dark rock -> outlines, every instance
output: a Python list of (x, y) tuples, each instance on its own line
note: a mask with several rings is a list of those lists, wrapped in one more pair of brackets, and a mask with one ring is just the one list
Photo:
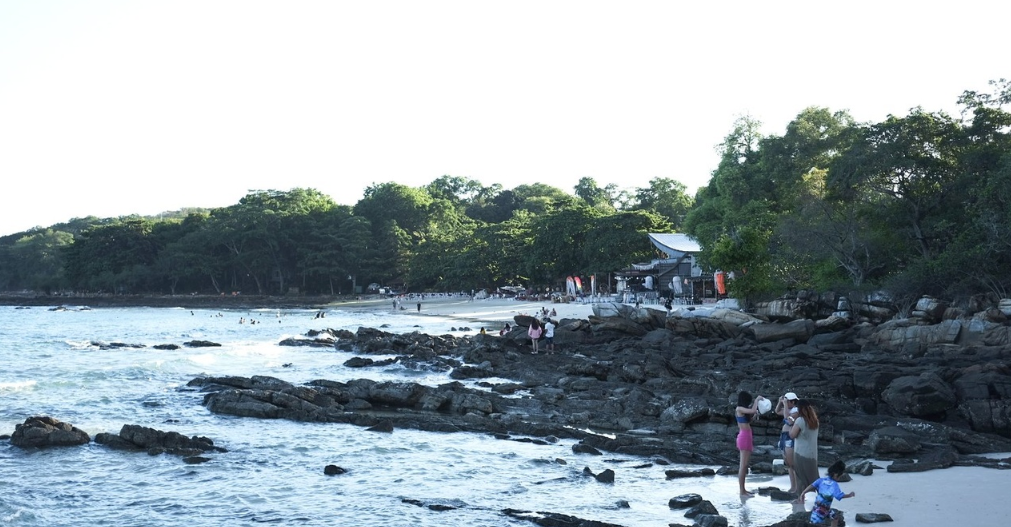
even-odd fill
[(957, 454), (950, 450), (945, 449), (940, 451), (934, 451), (923, 455), (914, 462), (906, 460), (895, 462), (887, 467), (888, 473), (898, 473), (921, 472), (931, 470), (952, 467), (957, 460)]
[(10, 438), (11, 445), (24, 448), (39, 447), (77, 446), (90, 443), (90, 435), (70, 424), (48, 416), (35, 416), (27, 418), (23, 424), (17, 424)]
[(183, 458), (183, 462), (187, 464), (199, 464), (206, 463), (212, 459), (206, 457), (200, 456), (188, 456)]
[(904, 429), (892, 426), (873, 431), (868, 438), (868, 444), (874, 453), (881, 454), (910, 454), (916, 452), (922, 447), (916, 435)]
[(589, 520), (563, 514), (547, 512), (540, 512), (526, 511), (514, 509), (504, 509), (500, 512), (509, 517), (530, 522), (543, 527), (622, 527), (621, 525)]
[(693, 518), (695, 520), (697, 527), (729, 527), (728, 519), (722, 516), (715, 514), (701, 514)]
[(367, 431), (390, 433), (392, 433), (394, 429), (393, 422), (389, 420), (384, 420), (378, 424), (367, 428)]
[(701, 495), (692, 493), (693, 494), (686, 494), (677, 496), (670, 499), (668, 503), (669, 508), (674, 509), (682, 509), (692, 507), (704, 501)]
[(350, 368), (360, 368), (370, 366), (376, 362), (372, 359), (367, 357), (353, 357), (343, 363), (344, 366)]
[(954, 390), (946, 382), (933, 372), (928, 372), (915, 376), (908, 376), (900, 377), (892, 381), (882, 394), (882, 399), (898, 414), (916, 417), (927, 417), (943, 413), (955, 407), (957, 402)]
[(160, 344), (152, 346), (154, 349), (163, 350), (175, 350), (180, 349), (180, 346), (179, 346), (175, 344)]
[(279, 346), (298, 347), (333, 348), (337, 339), (331, 337), (311, 338), (288, 337), (278, 343)]
[(894, 520), (887, 514), (877, 513), (856, 513), (855, 518), (856, 522), (861, 523), (867, 523), (890, 522)]
[(774, 489), (769, 492), (769, 496), (771, 500), (778, 501), (791, 501), (797, 498), (797, 494), (784, 491), (778, 489)]
[(683, 516), (694, 519), (701, 515), (719, 515), (718, 511), (712, 503), (707, 500), (703, 500), (703, 501), (691, 507)]
[(577, 443), (572, 446), (572, 450), (574, 453), (581, 454), (602, 455), (602, 452), (595, 448), (586, 444), (582, 443)]
[(346, 474), (347, 470), (341, 467), (332, 464), (328, 465), (324, 468), (324, 474), (329, 476)]
[(206, 452), (228, 452), (223, 448), (215, 446), (209, 438), (197, 436), (187, 437), (177, 432), (165, 432), (151, 428), (137, 425), (124, 425), (121, 429), (119, 434), (101, 433), (95, 436), (96, 443), (102, 444), (109, 448), (117, 450), (146, 451), (151, 454), (165, 453), (187, 457), (193, 457)]
[(210, 347), (220, 347), (222, 344), (213, 342), (201, 340), (193, 340), (184, 343), (184, 346), (193, 348)]
[[(437, 431), (468, 431), (537, 444), (548, 444), (543, 438), (575, 439), (574, 453), (615, 452), (670, 463), (721, 467), (718, 474), (737, 475), (736, 454), (726, 441), (735, 433), (732, 394), (743, 389), (769, 396), (786, 387), (815, 401), (823, 418), (819, 436), (823, 448), (835, 458), (859, 460), (882, 458), (898, 462), (947, 449), (949, 458), (933, 467), (953, 462), (969, 466), (994, 466), (998, 463), (965, 456), (1011, 449), (1011, 334), (1004, 344), (986, 344), (980, 330), (961, 317), (957, 322), (977, 335), (970, 345), (948, 342), (956, 332), (949, 325), (920, 334), (924, 319), (882, 327), (866, 320), (893, 316), (895, 307), (857, 295), (845, 309), (854, 313), (825, 323), (815, 322), (815, 334), (803, 343), (808, 320), (798, 321), (798, 335), (760, 343), (746, 325), (774, 324), (740, 312), (719, 309), (707, 318), (657, 317), (648, 309), (610, 306), (584, 321), (563, 321), (556, 330), (578, 335), (580, 346), (530, 360), (524, 328), (517, 327), (504, 337), (396, 335), (368, 328), (309, 336), (335, 339), (335, 348), (363, 356), (355, 364), (370, 364), (369, 355), (395, 356), (400, 365), (420, 371), (442, 371), (460, 379), (479, 379), (474, 388), (455, 381), (438, 386), (359, 379), (342, 383), (321, 379), (298, 386), (270, 377), (194, 379), (185, 389), (205, 391), (204, 404), (212, 412), (232, 415), (353, 424), (368, 428), (389, 420), (395, 427)], [(752, 456), (752, 471), (775, 474), (776, 450), (759, 447)], [(757, 444), (772, 445), (779, 431), (774, 418), (753, 423)], [(801, 302), (817, 302), (819, 318), (843, 309), (816, 296), (797, 294)], [(885, 328), (891, 333), (882, 341), (898, 345), (900, 351), (885, 351), (874, 336)], [(870, 462), (851, 468), (854, 473), (873, 473)], [(479, 382), (487, 376), (509, 380), (503, 383)], [(674, 471), (675, 477), (699, 477)]]
[(846, 462), (846, 470), (848, 474), (858, 474), (864, 476), (869, 476), (873, 474), (873, 470), (881, 467), (876, 467), (871, 460), (853, 460)]
[(614, 483), (615, 475), (614, 471), (610, 469), (606, 469), (598, 474), (594, 476), (597, 481), (603, 483)]
[(710, 468), (704, 468), (700, 469), (685, 470), (679, 469), (666, 470), (665, 473), (667, 479), (673, 479), (693, 477), (707, 477), (716, 475), (716, 471)]

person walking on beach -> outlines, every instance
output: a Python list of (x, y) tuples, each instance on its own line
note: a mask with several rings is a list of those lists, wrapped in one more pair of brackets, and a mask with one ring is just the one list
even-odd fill
[(532, 354), (538, 354), (538, 341), (542, 334), (542, 329), (539, 322), (536, 318), (533, 318), (528, 329), (528, 335), (532, 341), (531, 345), (532, 349)]
[(819, 478), (818, 467), (818, 436), (819, 420), (814, 407), (808, 400), (799, 400), (797, 404), (798, 414), (790, 431), (789, 436), (795, 440), (793, 458), (797, 489), (801, 490), (806, 488)]
[(816, 493), (814, 505), (808, 522), (814, 524), (823, 524), (830, 520), (832, 527), (837, 527), (843, 515), (841, 511), (831, 508), (833, 499), (851, 498), (855, 496), (855, 492), (844, 494), (838, 484), (839, 479), (846, 473), (845, 463), (840, 459), (827, 468), (827, 476), (816, 480), (802, 490), (795, 503), (803, 504), (806, 493), (813, 491)]
[(749, 468), (750, 455), (754, 449), (753, 433), (750, 424), (753, 418), (759, 414), (758, 403), (763, 397), (759, 396), (753, 400), (752, 395), (746, 391), (741, 391), (738, 395), (738, 403), (734, 413), (739, 430), (736, 441), (736, 445), (740, 453), (739, 482), (740, 496), (750, 497), (754, 495), (745, 489), (745, 481)]
[(421, 308), (421, 304), (420, 300), (417, 304), (417, 310), (420, 314)]
[(797, 486), (796, 475), (794, 468), (794, 440), (790, 436), (790, 431), (798, 414), (797, 404), (798, 396), (792, 392), (788, 392), (780, 398), (775, 410), (775, 412), (783, 417), (778, 448), (783, 451), (784, 460), (784, 464), (788, 472), (790, 480), (790, 488), (788, 492), (792, 493), (796, 493), (801, 489)]

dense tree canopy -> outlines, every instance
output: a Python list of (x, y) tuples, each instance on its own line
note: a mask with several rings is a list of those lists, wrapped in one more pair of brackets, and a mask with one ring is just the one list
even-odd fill
[(505, 188), (447, 174), (418, 189), (391, 182), (372, 185), (354, 207), (342, 206), (314, 189), (254, 190), (231, 206), (211, 210), (187, 209), (157, 217), (81, 218), (0, 238), (0, 289), (50, 292), (66, 290), (144, 293), (225, 292), (334, 294), (351, 293), (372, 282), (410, 291), (493, 288), (504, 285), (556, 287), (569, 275), (611, 272), (656, 256), (646, 232), (688, 232), (704, 247), (700, 259), (708, 271), (735, 271), (730, 292), (749, 301), (799, 288), (886, 288), (898, 295), (931, 293), (955, 299), (982, 292), (1011, 294), (1006, 264), (1011, 253), (1011, 82), (1000, 80), (990, 93), (964, 92), (960, 117), (915, 108), (905, 116), (890, 116), (878, 123), (857, 123), (846, 113), (815, 107), (803, 109), (780, 135), (762, 135), (759, 121), (746, 116), (737, 121), (719, 146), (720, 159), (707, 184), (690, 197), (683, 182), (658, 176), (641, 189), (621, 189), (584, 176), (570, 192), (541, 183)]

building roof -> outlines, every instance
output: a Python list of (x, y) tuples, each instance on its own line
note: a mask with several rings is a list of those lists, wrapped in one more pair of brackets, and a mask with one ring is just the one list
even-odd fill
[(650, 241), (659, 249), (673, 258), (678, 257), (686, 253), (697, 253), (702, 251), (701, 247), (696, 240), (687, 234), (671, 233), (648, 233)]

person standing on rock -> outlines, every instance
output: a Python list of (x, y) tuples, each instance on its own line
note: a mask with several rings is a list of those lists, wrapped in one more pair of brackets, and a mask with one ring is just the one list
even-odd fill
[(528, 335), (532, 341), (531, 345), (532, 349), (532, 354), (538, 354), (538, 341), (542, 334), (542, 328), (539, 322), (536, 318), (533, 318), (528, 329)]
[(745, 489), (745, 480), (749, 470), (749, 462), (754, 446), (753, 433), (751, 427), (751, 421), (759, 414), (758, 405), (759, 401), (764, 399), (761, 395), (754, 399), (748, 391), (741, 391), (738, 395), (738, 403), (734, 413), (739, 430), (736, 441), (736, 445), (740, 453), (739, 482), (739, 488), (741, 496), (750, 497), (754, 495)]
[(789, 392), (780, 398), (775, 410), (775, 412), (783, 417), (778, 448), (783, 451), (784, 460), (784, 464), (788, 472), (791, 486), (788, 492), (792, 493), (796, 493), (800, 491), (800, 487), (797, 486), (796, 475), (794, 468), (794, 440), (790, 436), (790, 431), (798, 414), (797, 404), (798, 397), (794, 392)]
[(791, 438), (795, 440), (793, 457), (796, 482), (796, 490), (804, 490), (819, 478), (818, 465), (818, 436), (819, 420), (814, 407), (808, 400), (799, 400), (797, 404), (798, 414), (789, 434)]
[(555, 326), (549, 317), (548, 319), (545, 319), (544, 326), (544, 335), (546, 347), (546, 353), (550, 354), (554, 353), (555, 346), (553, 341), (554, 337)]

